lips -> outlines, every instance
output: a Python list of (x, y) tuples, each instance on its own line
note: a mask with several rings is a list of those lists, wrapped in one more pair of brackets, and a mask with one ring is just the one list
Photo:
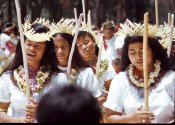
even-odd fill
[(36, 54), (32, 53), (28, 53), (27, 56), (28, 58), (32, 58), (36, 57)]
[(56, 57), (60, 58), (64, 58), (64, 55), (59, 55)]
[(87, 51), (83, 51), (84, 54), (89, 54), (89, 52)]
[(135, 62), (138, 64), (143, 64), (143, 61), (137, 61), (139, 62)]

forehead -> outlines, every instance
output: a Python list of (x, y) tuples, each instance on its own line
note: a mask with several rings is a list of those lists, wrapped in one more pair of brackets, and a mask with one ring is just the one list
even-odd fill
[(143, 42), (137, 42), (133, 43), (130, 43), (128, 47), (129, 51), (131, 49), (139, 49), (143, 48)]
[(69, 44), (68, 41), (69, 40), (67, 40), (63, 37), (60, 35), (56, 35), (54, 38), (54, 44), (56, 45), (65, 44), (63, 45), (68, 45)]
[(35, 42), (28, 39), (26, 39), (26, 42), (32, 44), (33, 45), (37, 45), (44, 46), (45, 44), (45, 42)]
[[(128, 49), (128, 51), (133, 50), (142, 50), (143, 48), (143, 42), (137, 42), (129, 44)], [(151, 46), (150, 48), (149, 43), (147, 47), (148, 51), (152, 51)]]
[(83, 36), (81, 36), (77, 38), (77, 42), (81, 42), (92, 41), (92, 39), (87, 35)]

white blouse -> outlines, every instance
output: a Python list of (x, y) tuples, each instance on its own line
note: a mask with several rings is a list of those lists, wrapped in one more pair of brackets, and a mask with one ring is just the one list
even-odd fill
[[(116, 74), (116, 73), (113, 67), (109, 62), (108, 64), (108, 69), (104, 71), (102, 75), (98, 78), (98, 88), (106, 91), (105, 86), (106, 85), (104, 85), (106, 81), (113, 79)], [(107, 94), (102, 93), (104, 94), (100, 96), (104, 96)]]
[[(94, 97), (98, 97), (102, 94), (98, 88), (98, 82), (95, 75), (94, 74), (91, 68), (83, 68), (81, 69), (80, 69), (78, 74), (76, 76), (76, 84), (82, 87), (82, 88), (86, 88), (90, 91), (91, 91), (94, 96)], [(63, 67), (59, 66), (57, 67), (62, 70), (66, 74), (67, 67)], [(67, 83), (68, 85), (68, 82)]]
[[(133, 113), (136, 109), (142, 105), (144, 110), (144, 90), (137, 90), (134, 86), (130, 84), (126, 72), (120, 72), (119, 74), (114, 77), (111, 83), (107, 100), (104, 104), (104, 106), (117, 112), (121, 112), (123, 115), (127, 115)], [(156, 86), (156, 88), (149, 88), (148, 103), (149, 101), (149, 111), (154, 113), (155, 117), (155, 119), (151, 121), (153, 122), (151, 123), (165, 123), (170, 121), (174, 119), (174, 94), (175, 76), (175, 72), (173, 71), (168, 71), (165, 75)]]
[[(11, 103), (12, 111), (12, 117), (25, 117), (25, 106), (27, 103), (26, 94), (19, 89), (19, 87), (15, 86), (12, 81), (10, 76), (10, 72), (5, 72), (5, 74), (4, 72), (0, 78), (0, 102), (4, 102), (5, 103), (9, 102)], [(56, 83), (53, 82), (56, 77), (57, 81), (59, 78), (59, 82), (63, 82), (67, 79), (64, 73), (59, 73), (58, 75), (54, 76), (51, 77), (51, 82), (46, 87), (45, 85), (44, 92), (44, 93), (51, 89), (51, 88), (55, 86)]]

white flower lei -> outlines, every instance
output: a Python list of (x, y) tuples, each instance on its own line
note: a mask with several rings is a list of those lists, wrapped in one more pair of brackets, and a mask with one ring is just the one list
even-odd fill
[[(45, 80), (47, 79), (50, 73), (50, 69), (49, 71), (43, 73), (42, 71), (38, 71), (36, 77), (36, 85), (35, 85), (30, 81), (29, 80), (30, 91), (33, 92), (36, 86), (36, 92), (39, 93), (39, 91), (43, 88)], [(26, 80), (24, 74), (25, 76), (24, 69), (22, 66), (19, 66), (19, 68), (14, 70), (13, 72), (15, 80), (16, 80), (19, 87), (21, 91), (23, 91), (25, 94), (26, 90)], [(32, 93), (31, 94), (32, 96)]]
[[(154, 64), (154, 71), (153, 71), (149, 74), (148, 81), (148, 86), (152, 83), (156, 82), (155, 81), (154, 78), (158, 77), (159, 73), (161, 69), (160, 64), (162, 63), (158, 60), (156, 60)], [(137, 80), (136, 79), (134, 76), (133, 70), (134, 68), (133, 64), (131, 64), (130, 63), (128, 72), (129, 78), (136, 86), (140, 87), (144, 87), (144, 82), (143, 81), (141, 82)]]

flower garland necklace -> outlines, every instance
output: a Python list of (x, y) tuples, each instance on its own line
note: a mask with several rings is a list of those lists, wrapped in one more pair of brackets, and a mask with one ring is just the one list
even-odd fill
[[(41, 69), (45, 67), (41, 67), (39, 71), (37, 72), (36, 77), (35, 79), (34, 77), (34, 81), (36, 82), (31, 83), (33, 82), (29, 81), (29, 84), (31, 96), (34, 94), (32, 93), (39, 93), (42, 88), (43, 90), (44, 84), (44, 83), (49, 76), (50, 74), (50, 70), (49, 70), (46, 72), (42, 72)], [(20, 67), (18, 68), (13, 71), (14, 77), (17, 82), (17, 84), (21, 91), (24, 91), (22, 92), (26, 93), (26, 82), (24, 68), (22, 66), (18, 66)]]
[[(160, 64), (162, 63), (158, 60), (156, 60), (154, 64), (154, 71), (153, 71), (149, 74), (148, 81), (148, 86), (151, 86), (149, 85), (155, 82), (155, 80), (154, 79), (159, 76), (159, 73), (161, 69)], [(133, 64), (131, 64), (128, 66), (128, 70), (127, 73), (128, 71), (128, 76), (132, 83), (133, 83), (138, 87), (144, 87), (144, 82), (142, 81), (136, 80), (135, 76), (134, 75), (134, 68)]]
[(97, 77), (98, 75), (98, 79), (103, 73), (104, 72), (108, 69), (108, 60), (105, 60), (101, 63), (99, 71)]

